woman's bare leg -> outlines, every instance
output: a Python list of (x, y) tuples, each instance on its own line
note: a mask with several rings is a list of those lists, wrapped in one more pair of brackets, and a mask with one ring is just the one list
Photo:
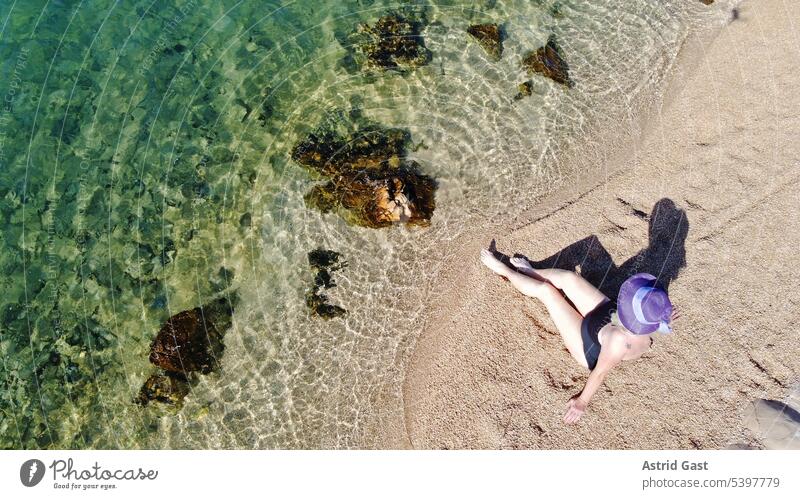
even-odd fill
[(531, 277), (546, 281), (562, 291), (575, 306), (582, 316), (586, 316), (589, 312), (608, 299), (603, 293), (577, 273), (566, 270), (553, 268), (549, 269), (534, 269), (526, 259), (517, 257), (510, 259), (511, 263), (521, 272)]
[(583, 341), (581, 335), (581, 325), (583, 318), (564, 298), (558, 290), (549, 283), (535, 279), (511, 269), (500, 261), (489, 251), (484, 249), (481, 253), (481, 261), (491, 270), (504, 277), (519, 291), (524, 294), (538, 299), (545, 305), (551, 318), (562, 337), (564, 344), (572, 356), (584, 367), (588, 367), (583, 350)]

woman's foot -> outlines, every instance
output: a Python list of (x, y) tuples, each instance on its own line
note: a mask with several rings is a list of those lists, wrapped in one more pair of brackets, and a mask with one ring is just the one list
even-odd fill
[(482, 249), (480, 255), (480, 259), (483, 264), (498, 275), (505, 277), (508, 273), (513, 271), (498, 259), (490, 250), (486, 249)]

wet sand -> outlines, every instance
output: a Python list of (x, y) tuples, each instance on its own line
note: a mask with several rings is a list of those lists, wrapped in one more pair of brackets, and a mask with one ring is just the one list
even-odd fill
[[(720, 448), (734, 443), (764, 446), (743, 422), (748, 405), (756, 398), (784, 400), (800, 373), (797, 314), (800, 297), (797, 287), (800, 198), (797, 191), (800, 177), (800, 12), (784, 0), (745, 1), (736, 18), (711, 41), (691, 51), (677, 71), (672, 94), (630, 155), (598, 170), (511, 220), (498, 221), (457, 242), (432, 293), (430, 314), (407, 369), (403, 390), (404, 422), (394, 421), (385, 439), (387, 444), (426, 448)], [(542, 305), (517, 293), (479, 263), (477, 254), (494, 237), (499, 251), (509, 255), (519, 253), (544, 266), (574, 267), (610, 295), (624, 278), (637, 271), (648, 271), (668, 281), (670, 296), (682, 313), (673, 336), (656, 336), (654, 348), (639, 361), (625, 363), (610, 374), (579, 423), (570, 427), (561, 422), (567, 401), (580, 392), (589, 373), (570, 358)]]

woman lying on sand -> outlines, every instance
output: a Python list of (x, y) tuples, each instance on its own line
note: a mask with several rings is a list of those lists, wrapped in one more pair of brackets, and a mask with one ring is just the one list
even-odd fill
[(480, 256), (482, 263), (495, 273), (505, 278), (521, 293), (539, 299), (546, 307), (562, 338), (567, 349), (577, 362), (591, 371), (582, 393), (569, 401), (564, 421), (569, 424), (577, 422), (583, 414), (592, 397), (598, 389), (611, 369), (623, 361), (636, 360), (652, 346), (651, 332), (671, 332), (670, 324), (677, 318), (666, 292), (656, 286), (656, 278), (650, 274), (642, 273), (632, 276), (622, 284), (616, 302), (612, 301), (595, 287), (575, 272), (555, 268), (535, 270), (525, 258), (511, 258), (510, 262), (517, 269), (512, 269), (499, 260), (491, 250), (483, 249)]

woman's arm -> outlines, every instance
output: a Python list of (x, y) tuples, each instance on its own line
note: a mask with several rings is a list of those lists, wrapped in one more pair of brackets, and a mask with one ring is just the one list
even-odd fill
[(567, 411), (564, 417), (564, 423), (571, 424), (577, 422), (585, 411), (590, 401), (605, 379), (608, 374), (615, 366), (621, 362), (626, 350), (625, 343), (625, 338), (621, 335), (613, 335), (607, 345), (604, 345), (601, 349), (597, 364), (594, 370), (592, 370), (582, 391), (579, 396), (572, 398), (567, 405)]

